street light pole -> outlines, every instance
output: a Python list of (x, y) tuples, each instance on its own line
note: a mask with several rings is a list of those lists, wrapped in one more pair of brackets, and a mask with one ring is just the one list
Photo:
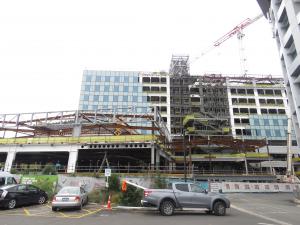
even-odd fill
[(185, 129), (183, 129), (183, 136), (182, 147), (184, 151), (184, 181), (187, 182), (187, 178), (186, 163), (186, 153), (185, 138)]

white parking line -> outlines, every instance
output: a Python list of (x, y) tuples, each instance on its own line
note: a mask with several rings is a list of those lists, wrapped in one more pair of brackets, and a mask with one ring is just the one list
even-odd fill
[(234, 205), (231, 205), (231, 208), (235, 209), (241, 212), (247, 213), (247, 214), (255, 216), (263, 219), (268, 220), (275, 223), (282, 225), (294, 225), (280, 220), (262, 215), (256, 213), (242, 208), (238, 207)]

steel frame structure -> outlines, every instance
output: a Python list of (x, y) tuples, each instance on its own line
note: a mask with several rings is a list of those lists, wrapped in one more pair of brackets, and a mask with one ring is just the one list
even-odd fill
[(147, 108), (145, 113), (137, 113), (137, 107), (126, 108), (126, 113), (121, 113), (117, 110), (110, 109), (93, 111), (81, 110), (62, 111), (42, 112), (21, 113), (15, 114), (0, 114), (0, 138), (40, 137), (69, 137), (74, 136), (74, 129), (79, 126), (80, 130), (79, 136), (100, 135), (128, 135), (133, 134), (135, 135), (142, 134), (142, 131), (151, 131), (151, 133), (159, 136), (167, 140), (171, 139), (169, 132), (164, 122), (162, 121), (160, 113), (155, 109)]

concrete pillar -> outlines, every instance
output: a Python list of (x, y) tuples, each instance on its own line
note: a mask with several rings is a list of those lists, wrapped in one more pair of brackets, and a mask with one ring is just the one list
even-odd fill
[(151, 145), (151, 169), (154, 169), (155, 161), (155, 148), (153, 142)]
[(159, 170), (160, 168), (159, 169), (160, 165), (160, 150), (158, 149), (156, 149), (156, 163), (155, 161), (156, 166), (156, 170)]
[(10, 172), (12, 167), (12, 165), (15, 159), (16, 153), (15, 149), (10, 149), (12, 150), (8, 150), (10, 151), (8, 152), (5, 164), (4, 171)]
[(76, 165), (78, 157), (78, 149), (72, 148), (69, 152), (69, 157), (68, 162), (67, 173), (74, 173), (76, 169)]

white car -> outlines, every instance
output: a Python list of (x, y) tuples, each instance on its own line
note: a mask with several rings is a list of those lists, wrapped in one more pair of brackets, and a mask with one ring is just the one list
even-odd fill
[(88, 194), (82, 187), (78, 187), (68, 186), (67, 187), (63, 187), (53, 198), (52, 203), (52, 211), (56, 211), (60, 209), (71, 208), (82, 209), (82, 207), (88, 203)]

